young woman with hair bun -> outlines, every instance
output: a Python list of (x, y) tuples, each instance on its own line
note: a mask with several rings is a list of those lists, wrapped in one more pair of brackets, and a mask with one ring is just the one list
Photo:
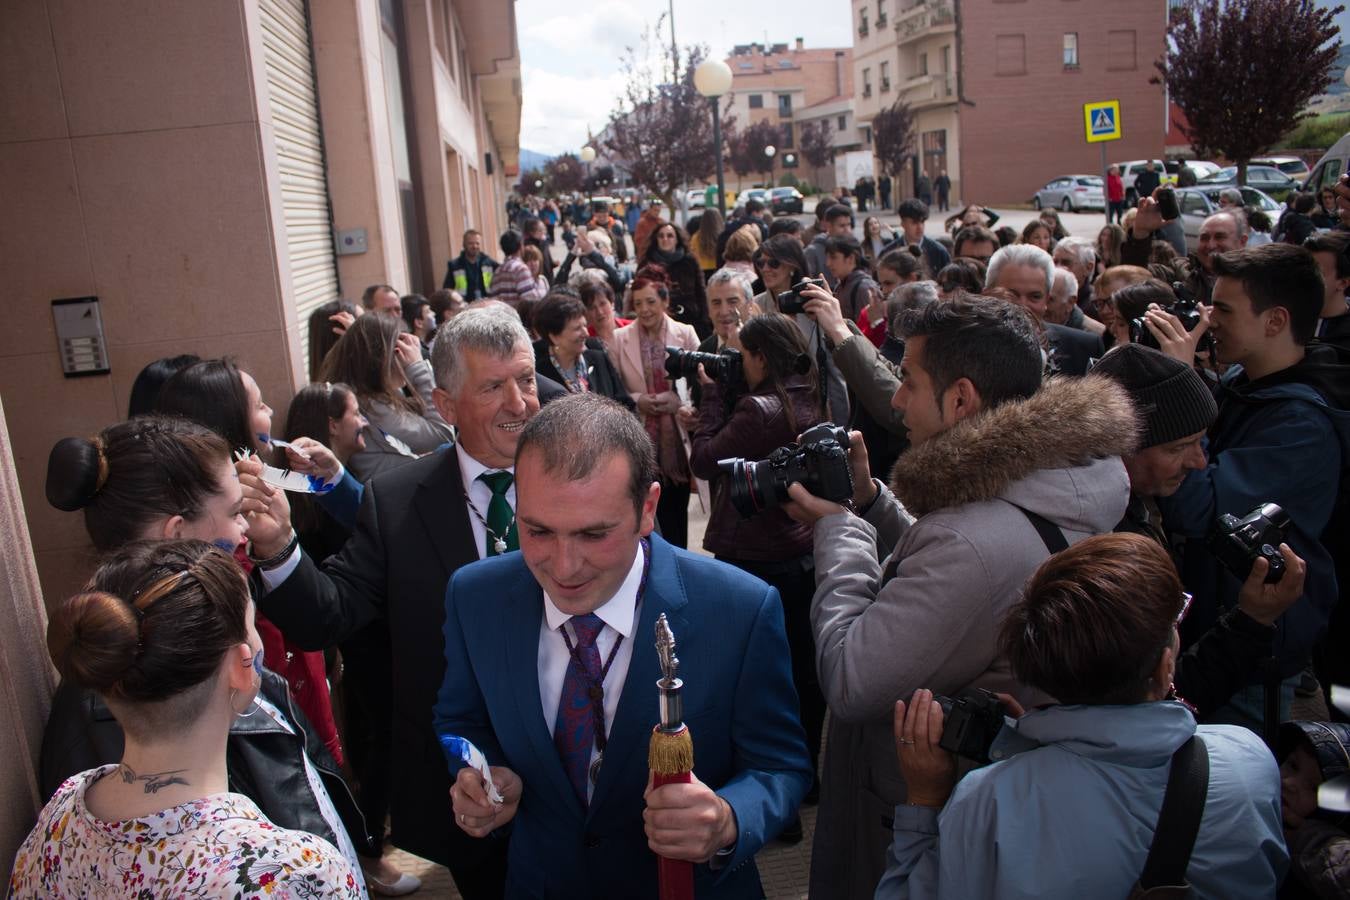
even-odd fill
[(314, 896), (359, 898), (364, 892), (351, 866), (335, 846), (312, 834), (278, 828), (249, 797), (231, 791), (226, 746), (232, 722), (256, 712), (264, 654), (245, 577), (230, 555), (208, 543), (196, 540), (130, 543), (104, 561), (85, 590), (54, 609), (48, 629), (48, 650), (63, 679), (102, 696), (126, 735), (119, 763), (96, 767), (67, 778), (48, 803), (14, 859), (9, 895), (18, 898), (66, 896), (137, 897), (166, 895), (260, 897)]
[[(231, 555), (250, 534), (269, 527), (279, 531), (277, 506), (286, 504), (284, 494), (261, 483), (257, 459), (232, 465), (229, 442), (205, 426), (180, 418), (143, 416), (112, 426), (92, 438), (65, 438), (50, 453), (45, 496), (56, 509), (83, 512), (87, 530), (97, 550), (112, 554), (130, 542), (197, 540)], [(258, 716), (238, 721), (229, 736), (226, 759), (231, 789), (249, 796), (276, 826), (312, 832), (339, 846), (356, 866), (356, 847), (369, 848), (368, 830), (326, 746), (291, 698), (285, 680), (264, 668)], [(124, 732), (95, 691), (104, 691), (111, 683), (64, 678), (56, 693), (43, 741), (40, 779), (42, 792), (48, 797), (71, 775), (121, 758)], [(98, 600), (105, 613), (86, 621), (96, 624), (118, 609)], [(232, 564), (242, 585), (244, 574), (236, 562)], [(101, 641), (115, 649), (117, 640)]]

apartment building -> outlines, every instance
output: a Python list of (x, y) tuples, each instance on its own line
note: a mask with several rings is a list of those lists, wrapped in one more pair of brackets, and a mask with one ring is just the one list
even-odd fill
[(802, 121), (830, 117), (837, 121), (841, 109), (847, 117), (846, 134), (852, 130), (851, 101), (853, 94), (853, 75), (850, 48), (807, 48), (799, 36), (791, 46), (785, 43), (768, 45), (756, 43), (736, 46), (726, 61), (732, 71), (733, 79), (728, 110), (739, 129), (765, 120), (778, 127), (781, 136), (773, 162), (774, 182), (787, 170), (800, 169), (804, 164), (800, 158), (798, 138)]
[(1100, 147), (1084, 141), (1083, 103), (1119, 99), (1124, 138), (1107, 146), (1110, 159), (1129, 159), (1161, 156), (1167, 127), (1163, 89), (1148, 82), (1154, 72), (1152, 62), (1162, 53), (1168, 0), (874, 0), (853, 0), (856, 113), (868, 139), (868, 124), (880, 110), (903, 98), (915, 113), (916, 137), (910, 164), (899, 180), (910, 187), (917, 167), (933, 178), (944, 169), (953, 180), (953, 197), (984, 204), (1023, 203), (1052, 176), (1100, 170)]

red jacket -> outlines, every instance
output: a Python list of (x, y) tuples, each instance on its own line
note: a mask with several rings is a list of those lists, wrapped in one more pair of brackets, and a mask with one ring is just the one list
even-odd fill
[(1122, 178), (1118, 175), (1107, 174), (1106, 178), (1107, 194), (1108, 201), (1113, 202), (1122, 202), (1125, 198), (1125, 192)]

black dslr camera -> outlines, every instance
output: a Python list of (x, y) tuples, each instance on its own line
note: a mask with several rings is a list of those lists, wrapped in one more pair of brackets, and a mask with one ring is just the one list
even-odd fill
[(1264, 557), (1270, 565), (1264, 581), (1271, 584), (1279, 582), (1285, 573), (1285, 562), (1278, 549), (1291, 522), (1289, 517), (1278, 504), (1266, 503), (1241, 518), (1228, 513), (1219, 516), (1208, 540), (1208, 546), (1223, 565), (1239, 579), (1245, 581), (1257, 557)]
[(984, 689), (973, 689), (954, 699), (935, 695), (933, 699), (941, 706), (944, 715), (943, 732), (939, 742), (940, 747), (961, 757), (982, 764), (991, 762), (989, 752), (993, 741), (1004, 726), (1006, 714), (1001, 700), (993, 693)]
[[(1187, 332), (1194, 331), (1198, 325), (1201, 317), (1196, 296), (1181, 281), (1171, 283), (1171, 289), (1177, 299), (1170, 305), (1162, 310), (1178, 318)], [(1161, 349), (1157, 339), (1145, 323), (1145, 318), (1141, 316), (1130, 320), (1130, 341), (1154, 349)], [(1201, 339), (1196, 348), (1197, 352), (1214, 351), (1212, 333), (1207, 332)]]
[(841, 503), (852, 497), (854, 488), (847, 455), (848, 431), (831, 423), (822, 423), (811, 428), (802, 434), (797, 445), (775, 449), (766, 459), (758, 462), (737, 458), (719, 460), (719, 468), (729, 476), (731, 502), (744, 519), (788, 501), (788, 486), (799, 481), (812, 495)]
[(681, 378), (686, 378), (691, 383), (697, 383), (699, 365), (703, 365), (705, 373), (722, 387), (724, 393), (731, 395), (740, 394), (745, 388), (741, 352), (734, 348), (727, 348), (716, 354), (685, 350), (667, 345), (665, 367), (667, 375), (672, 381)]
[(805, 279), (798, 282), (790, 289), (777, 294), (776, 299), (780, 314), (793, 315), (804, 312), (805, 299), (801, 296), (801, 291), (809, 286), (815, 286), (824, 287), (825, 281), (821, 278)]

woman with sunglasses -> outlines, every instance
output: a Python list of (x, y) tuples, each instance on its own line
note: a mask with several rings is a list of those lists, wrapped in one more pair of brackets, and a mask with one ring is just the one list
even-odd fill
[[(1002, 626), (998, 643), (1017, 680), (1057, 699), (1003, 726), (988, 753), (994, 762), (956, 781), (956, 757), (939, 747), (945, 715), (929, 690), (895, 706), (894, 725), (900, 769), (907, 788), (906, 803), (895, 809), (894, 838), (887, 871), (874, 896), (949, 898), (980, 896), (1065, 898), (1127, 896), (1143, 875), (1166, 793), (1172, 803), (1171, 775), (1188, 786), (1198, 779), (1201, 813), (1192, 851), (1180, 866), (1192, 897), (1273, 898), (1289, 862), (1281, 831), (1279, 772), (1269, 751), (1256, 735), (1241, 727), (1197, 725), (1191, 710), (1172, 698), (1180, 641), (1175, 624), (1186, 608), (1180, 582), (1167, 552), (1155, 541), (1131, 533), (1092, 536), (1050, 557), (1034, 574)], [(1199, 770), (1177, 762), (1193, 749), (1208, 763)], [(1166, 849), (1175, 851), (1179, 841), (1174, 833)]]
[(354, 870), (335, 846), (312, 834), (275, 827), (249, 797), (231, 791), (227, 746), (230, 728), (239, 717), (254, 715), (262, 681), (264, 652), (254, 624), (255, 609), (244, 574), (228, 553), (205, 542), (188, 540), (128, 545), (111, 556), (98, 569), (86, 590), (57, 607), (48, 627), (48, 650), (62, 678), (101, 696), (125, 734), (119, 762), (89, 769), (67, 779), (48, 803), (14, 860), (9, 895), (17, 898), (190, 896), (281, 897), (317, 896), (360, 898), (364, 892)]
[(671, 315), (677, 321), (693, 326), (701, 341), (713, 332), (708, 315), (704, 276), (698, 258), (690, 251), (688, 235), (671, 222), (662, 222), (653, 230), (638, 268), (654, 263), (661, 265), (669, 275), (671, 295), (670, 300)]
[[(808, 265), (800, 242), (788, 235), (777, 235), (768, 239), (755, 255), (755, 266), (766, 288), (754, 298), (760, 312), (781, 312), (778, 296), (796, 287), (807, 278)], [(842, 375), (832, 360), (831, 350), (814, 317), (806, 312), (798, 312), (792, 317), (800, 330), (816, 367), (818, 400), (822, 408), (822, 418), (838, 423), (847, 423), (849, 419), (848, 390)]]

